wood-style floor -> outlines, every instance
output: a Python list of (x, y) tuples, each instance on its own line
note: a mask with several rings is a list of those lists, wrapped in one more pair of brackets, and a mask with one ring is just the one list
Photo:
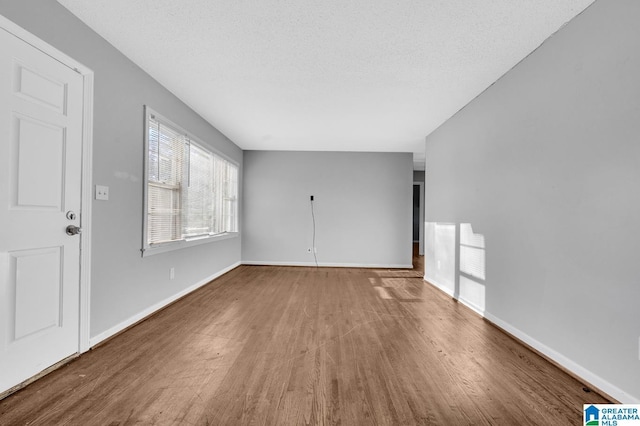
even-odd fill
[(421, 265), (413, 270), (393, 270), (242, 266), (188, 296), (159, 313), (0, 402), (0, 424), (5, 425), (173, 425), (291, 425), (314, 424), (369, 425), (469, 425), (582, 424), (582, 404), (609, 402), (594, 392), (584, 393), (583, 385), (422, 280)]

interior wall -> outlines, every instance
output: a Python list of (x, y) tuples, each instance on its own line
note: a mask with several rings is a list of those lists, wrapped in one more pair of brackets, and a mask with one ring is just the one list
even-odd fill
[(426, 139), (427, 222), (466, 224), (483, 237), (486, 274), (483, 284), (485, 315), (622, 402), (640, 402), (640, 365), (639, 356), (640, 316), (640, 290), (637, 260), (640, 249), (640, 199), (637, 188), (640, 181), (640, 28), (640, 2), (633, 0), (597, 1)]
[[(235, 161), (242, 164), (242, 151), (219, 132), (55, 1), (49, 0), (21, 0), (17, 1), (0, 1), (0, 13), (95, 72), (93, 162), (93, 184), (110, 186), (110, 201), (93, 201), (91, 304), (91, 318), (90, 331), (92, 338), (110, 333), (141, 313), (240, 262), (241, 248), (240, 237), (143, 258), (141, 257), (143, 201), (143, 105), (148, 105)], [(175, 280), (170, 280), (169, 270), (175, 267)]]
[(310, 196), (314, 195), (317, 258), (320, 265), (411, 267), (412, 179), (412, 156), (408, 153), (291, 152), (290, 152), (244, 151), (245, 200), (242, 257), (244, 263), (271, 264), (314, 265), (315, 259), (307, 249), (313, 247), (313, 224)]

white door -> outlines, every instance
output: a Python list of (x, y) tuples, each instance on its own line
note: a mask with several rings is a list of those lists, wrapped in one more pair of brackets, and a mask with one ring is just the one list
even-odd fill
[(66, 227), (80, 224), (83, 78), (78, 73), (0, 28), (0, 392), (7, 390), (65, 358), (78, 352), (79, 332), (79, 297), (80, 235), (67, 235)]

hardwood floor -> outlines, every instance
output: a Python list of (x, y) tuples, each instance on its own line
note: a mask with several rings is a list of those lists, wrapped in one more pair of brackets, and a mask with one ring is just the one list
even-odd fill
[(582, 403), (605, 403), (609, 401), (595, 393), (584, 393), (583, 385), (422, 280), (422, 269), (400, 270), (241, 266), (109, 341), (0, 402), (0, 425), (118, 425), (141, 424), (229, 425), (242, 424), (287, 425), (310, 424), (373, 425), (469, 425), (582, 424)]

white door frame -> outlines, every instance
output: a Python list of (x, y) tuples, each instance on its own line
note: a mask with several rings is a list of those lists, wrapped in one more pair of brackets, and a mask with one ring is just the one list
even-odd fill
[(0, 29), (8, 32), (79, 73), (83, 78), (83, 114), (82, 147), (81, 210), (80, 223), (82, 230), (80, 237), (80, 287), (79, 320), (78, 353), (89, 351), (90, 323), (91, 253), (91, 227), (92, 185), (92, 157), (93, 135), (93, 89), (94, 75), (93, 71), (1, 15), (0, 16)]

